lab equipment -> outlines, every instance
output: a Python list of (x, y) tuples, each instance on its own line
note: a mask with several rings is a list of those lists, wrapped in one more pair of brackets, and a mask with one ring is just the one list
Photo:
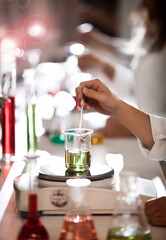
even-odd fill
[(150, 230), (144, 216), (143, 212), (141, 208), (141, 199), (139, 198), (138, 189), (138, 178), (136, 173), (134, 172), (125, 172), (125, 171), (120, 173), (120, 191), (118, 196), (117, 197), (114, 213), (111, 224), (110, 228), (107, 235), (107, 240), (112, 240), (116, 239), (123, 240), (127, 240), (131, 239), (136, 240), (149, 240), (151, 239)]
[(67, 169), (68, 173), (79, 172), (84, 172), (88, 170), (91, 164), (91, 135), (93, 132), (93, 130), (89, 129), (80, 128), (77, 128), (73, 129), (68, 129), (64, 131), (65, 139), (65, 165)]
[(6, 97), (10, 101), (6, 101), (2, 110), (2, 158), (5, 160), (12, 160), (12, 158), (15, 154), (15, 101), (16, 79), (16, 69), (15, 50), (15, 46), (14, 42), (8, 39), (2, 39), (1, 46), (1, 78), (1, 91), (2, 95)]
[(70, 179), (66, 181), (68, 182), (67, 183), (70, 188), (69, 193), (70, 191), (69, 198), (68, 211), (66, 215), (65, 216), (63, 225), (61, 231), (60, 240), (76, 239), (83, 240), (98, 240), (97, 235), (92, 216), (90, 213), (88, 205), (88, 201), (86, 191), (86, 187), (90, 184), (90, 180), (86, 179)]
[(29, 192), (28, 196), (29, 202), (29, 212), (28, 219), (23, 225), (18, 236), (18, 240), (27, 240), (31, 239), (31, 240), (35, 239), (42, 240), (49, 240), (49, 237), (47, 232), (44, 226), (38, 217), (37, 206), (37, 194), (35, 191), (35, 176), (33, 173), (33, 169), (36, 162), (36, 159), (39, 157), (36, 155), (27, 155), (26, 157), (30, 165), (29, 180)]

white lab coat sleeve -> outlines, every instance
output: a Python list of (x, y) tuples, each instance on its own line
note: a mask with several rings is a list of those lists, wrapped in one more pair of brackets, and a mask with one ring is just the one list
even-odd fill
[(145, 145), (139, 140), (139, 143), (141, 150), (145, 157), (146, 157), (150, 159), (159, 161), (164, 160), (166, 161), (166, 118), (164, 118), (152, 115), (149, 115), (150, 117), (151, 126), (153, 138), (154, 140), (154, 144), (151, 150), (147, 149)]

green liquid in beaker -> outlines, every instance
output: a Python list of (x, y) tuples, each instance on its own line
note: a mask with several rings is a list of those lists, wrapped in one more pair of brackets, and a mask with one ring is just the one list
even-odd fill
[(89, 170), (81, 171), (73, 171), (75, 172), (71, 171), (69, 170), (71, 169), (67, 169), (65, 173), (65, 176), (70, 177), (74, 177), (72, 176), (77, 177), (86, 177), (91, 176), (90, 171)]
[[(133, 230), (129, 228), (130, 229), (116, 228), (111, 228), (113, 229), (109, 229), (107, 237), (107, 240), (151, 240), (151, 237), (149, 232), (145, 233), (142, 233), (138, 234), (140, 233), (137, 234), (137, 230), (133, 229)], [(139, 233), (141, 231), (139, 230), (138, 230)], [(124, 235), (123, 233), (124, 231)]]
[(29, 102), (26, 106), (27, 123), (27, 148), (28, 152), (35, 152), (37, 147), (36, 141), (35, 126), (35, 104), (30, 103)]
[(65, 164), (67, 169), (68, 167), (68, 172), (83, 172), (89, 169), (91, 162), (91, 154), (89, 150), (75, 149), (70, 149), (65, 151)]

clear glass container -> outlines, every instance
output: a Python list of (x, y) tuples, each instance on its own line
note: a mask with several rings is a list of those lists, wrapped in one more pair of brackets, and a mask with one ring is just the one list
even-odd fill
[(90, 183), (90, 180), (86, 179), (68, 179), (67, 183), (69, 187), (69, 196), (70, 196), (69, 200), (68, 211), (64, 219), (64, 222), (62, 227), (60, 236), (59, 240), (66, 240), (70, 239), (75, 240), (96, 240), (98, 239), (97, 235), (92, 216), (91, 216), (88, 204), (87, 193), (87, 187)]
[(37, 209), (37, 198), (38, 200), (37, 193), (35, 187), (35, 174), (33, 174), (34, 167), (36, 163), (36, 159), (39, 157), (35, 154), (33, 155), (27, 155), (26, 158), (30, 166), (29, 179), (29, 194), (28, 198), (29, 202), (29, 209), (28, 220), (25, 221), (22, 227), (19, 232), (17, 240), (49, 240), (49, 237), (46, 229), (43, 224), (39, 219)]
[(113, 240), (117, 239), (122, 240), (149, 240), (151, 239), (150, 230), (148, 226), (143, 211), (142, 213), (141, 204), (141, 199), (139, 198), (138, 189), (138, 178), (136, 173), (134, 172), (122, 172), (120, 175), (120, 192), (118, 196), (114, 213), (112, 219), (110, 228), (107, 235), (107, 240)]
[(1, 53), (0, 57), (1, 67), (1, 91), (2, 95), (6, 97), (9, 101), (5, 102), (2, 111), (2, 151), (3, 159), (6, 160), (10, 160), (13, 158), (11, 157), (15, 155), (15, 102), (16, 80), (16, 70), (15, 49), (15, 43), (9, 39), (2, 39), (1, 44)]
[(34, 77), (35, 75), (35, 69), (25, 69), (23, 74), (24, 82), (26, 90), (26, 109), (27, 127), (27, 152), (32, 154), (33, 153), (36, 151), (37, 147), (36, 131), (35, 124), (35, 118), (36, 100), (36, 86)]
[(64, 131), (65, 139), (65, 165), (67, 169), (67, 173), (80, 172), (84, 172), (88, 170), (91, 164), (91, 136), (94, 130), (81, 128), (76, 128), (74, 129), (69, 129)]

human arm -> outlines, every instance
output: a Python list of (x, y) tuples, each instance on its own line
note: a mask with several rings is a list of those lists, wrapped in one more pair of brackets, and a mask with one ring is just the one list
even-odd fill
[(89, 31), (85, 31), (85, 27), (87, 26), (83, 24), (77, 27), (77, 41), (78, 41), (87, 47), (92, 49), (96, 48), (95, 49), (101, 50), (105, 52), (108, 52), (116, 56), (120, 54), (121, 54), (121, 50), (122, 48), (126, 48), (129, 44), (129, 41), (123, 38), (116, 37), (112, 37), (108, 35), (103, 33), (92, 25), (90, 25), (91, 30)]
[(105, 58), (101, 55), (101, 56), (90, 53), (88, 53), (78, 57), (78, 65), (80, 69), (84, 72), (89, 72), (93, 75), (97, 77), (98, 75), (103, 74), (106, 78), (103, 79), (110, 82), (109, 83), (109, 84), (111, 88), (120, 98), (126, 101), (133, 101), (134, 91), (135, 93), (135, 87), (133, 79), (133, 72), (131, 69), (124, 66), (120, 64), (116, 63), (113, 60)]
[(159, 198), (147, 201), (145, 204), (145, 213), (148, 218), (150, 223), (156, 226), (166, 226), (166, 197), (163, 197)]
[(84, 109), (89, 110), (94, 109), (94, 110), (103, 114), (110, 115), (117, 119), (119, 121), (125, 126), (145, 144), (149, 150), (153, 146), (154, 142), (152, 135), (149, 115), (131, 106), (123, 101), (117, 96), (99, 80), (95, 79), (90, 81), (82, 82), (76, 90), (76, 96), (80, 105), (83, 98), (83, 103)]
[(78, 57), (78, 64), (79, 68), (83, 71), (87, 71), (97, 69), (98, 71), (103, 73), (107, 77), (111, 80), (113, 80), (115, 72), (115, 67), (110, 63), (101, 58), (98, 57), (90, 53), (89, 53)]

